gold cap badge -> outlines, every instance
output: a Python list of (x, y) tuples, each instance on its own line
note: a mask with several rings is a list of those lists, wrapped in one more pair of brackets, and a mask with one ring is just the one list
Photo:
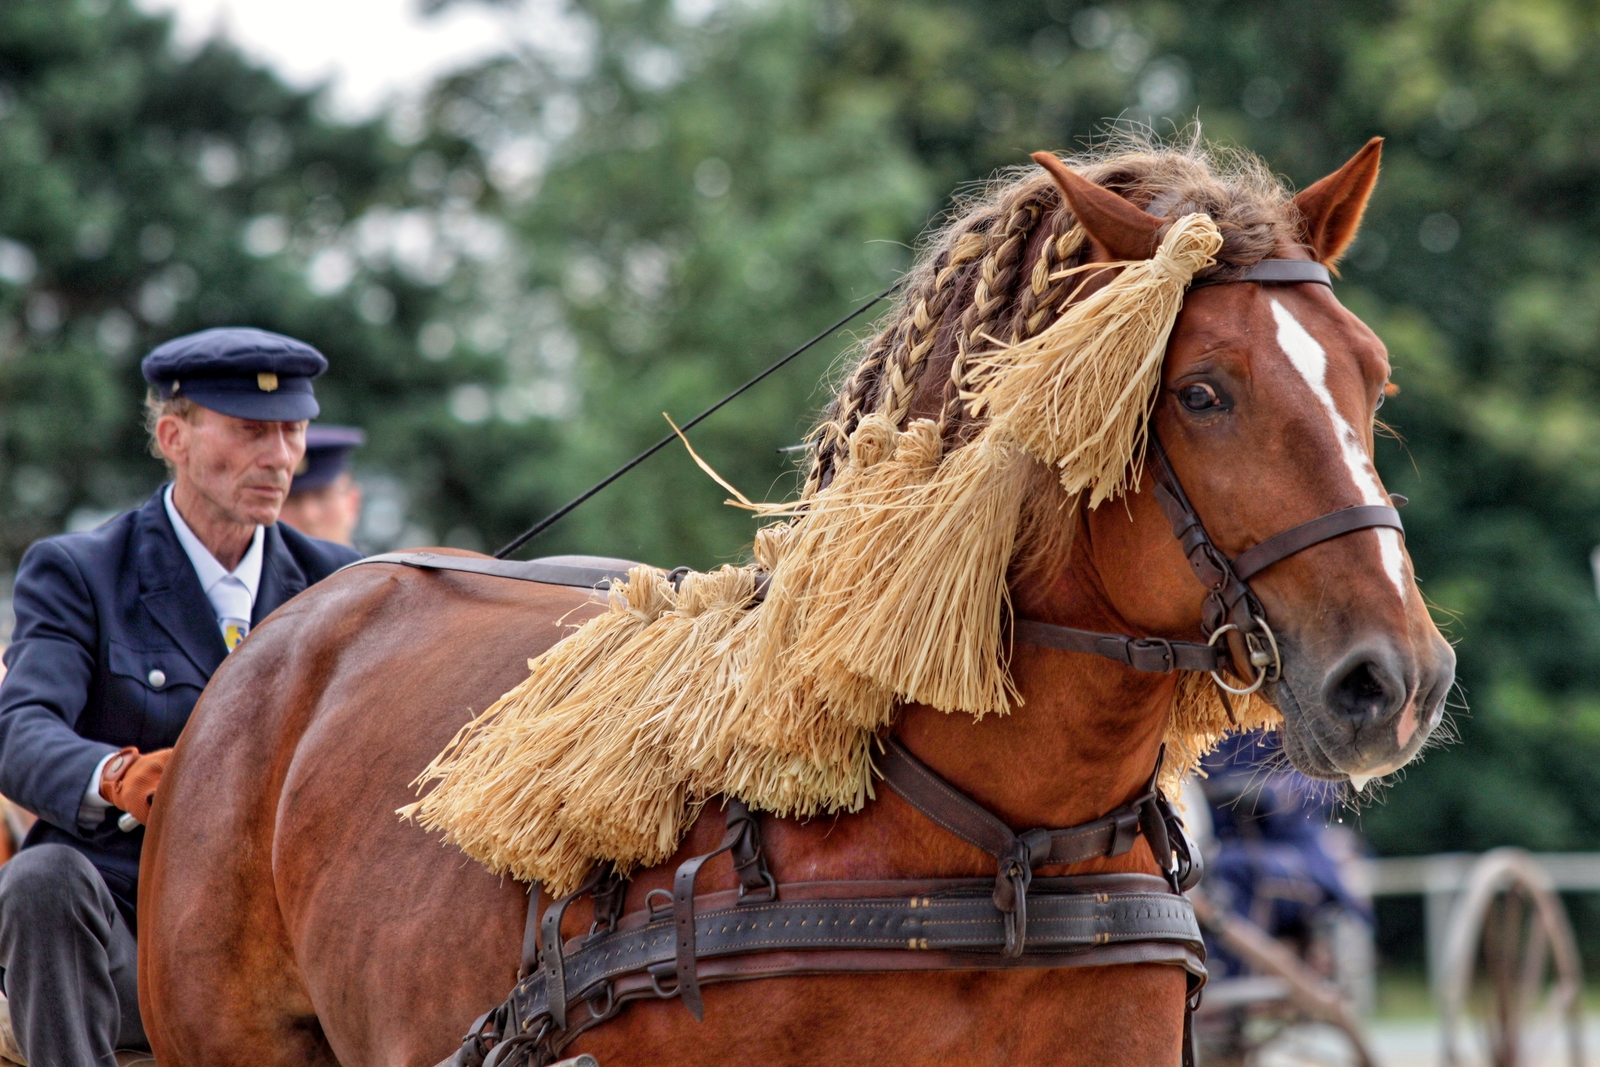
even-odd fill
[(268, 392), (274, 391), (278, 388), (279, 384), (277, 375), (272, 373), (258, 373), (257, 378), (258, 387), (263, 391)]

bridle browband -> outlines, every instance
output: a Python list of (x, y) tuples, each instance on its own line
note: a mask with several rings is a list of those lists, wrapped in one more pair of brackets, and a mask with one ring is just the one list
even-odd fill
[[(577, 891), (550, 904), (540, 919), (537, 886), (530, 896), (519, 981), (505, 1002), (476, 1019), (458, 1051), (439, 1067), (508, 1067), (513, 1063), (548, 1063), (577, 1035), (613, 1017), (632, 999), (680, 997), (698, 1019), (702, 1016), (701, 984), (807, 974), (1096, 966), (1143, 962), (1182, 966), (1188, 973), (1182, 1063), (1193, 1065), (1192, 1016), (1204, 978), (1204, 948), (1185, 892), (1199, 877), (1199, 857), (1158, 788), (1161, 758), (1140, 796), (1099, 818), (1070, 828), (1016, 831), (925, 766), (893, 736), (884, 739), (879, 768), (886, 785), (925, 818), (998, 860), (995, 878), (778, 883), (766, 867), (758, 817), (736, 798), (727, 801), (727, 831), (718, 849), (679, 864), (671, 891), (652, 890), (642, 911), (623, 913), (626, 881), (601, 863)], [(1200, 621), (1207, 643), (1092, 632), (1029, 619), (1011, 619), (1011, 637), (1021, 643), (1101, 656), (1141, 671), (1204, 670), (1228, 693), (1251, 693), (1282, 674), (1279, 649), (1248, 579), (1308, 547), (1368, 527), (1404, 528), (1394, 507), (1366, 505), (1342, 509), (1284, 530), (1230, 559), (1215, 546), (1153, 431), (1147, 446), (1155, 495), (1196, 576), (1208, 590)], [(349, 564), (386, 563), (599, 589), (627, 576), (625, 571), (558, 560), (521, 562), (416, 552), (380, 554)], [(1126, 853), (1138, 836), (1146, 838), (1163, 878), (1133, 874), (1034, 879), (1033, 870)], [(1268, 259), (1230, 276), (1197, 280), (1190, 288), (1233, 283), (1332, 285), (1327, 268), (1309, 261)], [(696, 898), (695, 879), (706, 860), (730, 852), (740, 888)], [(1220, 639), (1232, 631), (1243, 639), (1254, 676), (1247, 688), (1230, 687), (1221, 676), (1233, 658)], [(592, 895), (595, 920), (588, 935), (563, 942), (560, 925), (570, 903)]]

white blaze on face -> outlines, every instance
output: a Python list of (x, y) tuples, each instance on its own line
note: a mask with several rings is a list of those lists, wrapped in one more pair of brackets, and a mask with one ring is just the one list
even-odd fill
[[(1271, 306), (1278, 329), (1276, 340), (1323, 407), (1333, 427), (1343, 460), (1364, 503), (1370, 505), (1389, 505), (1390, 501), (1382, 489), (1374, 468), (1359, 436), (1338, 410), (1326, 385), (1327, 361), (1325, 350), (1278, 300), (1272, 299)], [(1360, 536), (1369, 532), (1378, 537), (1384, 569), (1403, 600), (1407, 597), (1403, 558), (1398, 531), (1384, 526), (1367, 531), (1360, 531), (1350, 536)]]

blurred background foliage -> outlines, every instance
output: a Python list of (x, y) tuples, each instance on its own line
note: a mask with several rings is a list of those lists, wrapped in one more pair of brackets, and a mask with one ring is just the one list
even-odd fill
[[(1388, 486), (1411, 497), (1407, 538), (1426, 591), (1461, 654), (1460, 744), (1434, 751), (1358, 821), (1380, 852), (1429, 852), (1516, 843), (1539, 849), (1600, 849), (1600, 609), (1589, 559), (1600, 524), (1600, 5), (1589, 0), (1394, 0), (1079, 3), (1072, 0), (589, 0), (524, 16), (560, 20), (562, 48), (523, 51), (446, 79), (425, 99), (363, 126), (342, 125), (219, 42), (185, 55), (168, 45), (168, 26), (117, 0), (12, 0), (0, 13), (0, 571), (39, 535), (92, 525), (150, 492), (162, 475), (140, 440), (138, 357), (165, 337), (221, 322), (247, 322), (303, 336), (328, 352), (334, 368), (319, 387), (327, 420), (364, 425), (372, 442), (357, 458), (371, 500), (361, 536), (369, 549), (433, 542), (491, 549), (664, 432), (663, 411), (685, 418), (894, 278), (958, 191), (1041, 148), (1077, 148), (1119, 119), (1175, 130), (1198, 116), (1211, 140), (1252, 149), (1301, 188), (1338, 165), (1373, 134), (1387, 136), (1384, 175), (1338, 292), (1389, 343), (1400, 393), (1382, 412), (1398, 435), (1379, 444)], [(740, 556), (752, 527), (676, 449), (627, 478), (532, 546), (704, 565)], [(802, 439), (848, 338), (824, 346), (707, 423), (696, 437), (703, 455), (750, 495), (773, 498), (794, 488), (793, 464), (776, 450)]]

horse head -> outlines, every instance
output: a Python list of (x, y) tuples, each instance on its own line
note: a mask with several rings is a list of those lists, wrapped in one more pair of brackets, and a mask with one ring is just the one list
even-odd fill
[[(1172, 329), (1149, 426), (1214, 544), (1231, 558), (1299, 524), (1349, 508), (1390, 505), (1373, 461), (1375, 416), (1389, 381), (1390, 365), (1383, 342), (1324, 285), (1240, 283), (1191, 286)], [(1383, 526), (1352, 530), (1289, 554), (1248, 579), (1278, 646), (1264, 692), (1282, 713), (1284, 747), (1294, 766), (1311, 777), (1364, 784), (1407, 763), (1438, 724), (1454, 674), (1454, 654), (1428, 614), (1400, 530)], [(1092, 182), (1046, 154), (1039, 158), (1088, 235), (1087, 263), (1148, 260), (1175, 219), (1194, 211), (1212, 212), (1224, 239), (1215, 264), (1194, 281), (1228, 280), (1263, 258), (1310, 261), (1333, 267), (1353, 240), (1378, 173), (1381, 144), (1376, 138), (1339, 169), (1271, 213), (1258, 197), (1219, 198), (1205, 185), (1139, 197), (1139, 183), (1112, 173)], [(1127, 624), (1148, 633), (1177, 635), (1193, 627), (1205, 595), (1147, 491), (1088, 520), (1102, 581)], [(1266, 668), (1240, 667), (1246, 678)]]

